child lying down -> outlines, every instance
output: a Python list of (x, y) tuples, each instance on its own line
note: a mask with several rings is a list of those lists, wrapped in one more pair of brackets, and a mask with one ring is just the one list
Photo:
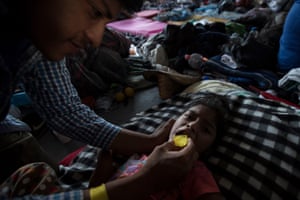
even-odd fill
[[(169, 139), (173, 141), (174, 148), (181, 148), (186, 145), (190, 138), (194, 143), (199, 154), (199, 158), (195, 165), (187, 177), (184, 178), (182, 182), (178, 184), (176, 188), (173, 188), (150, 195), (148, 199), (157, 200), (174, 200), (181, 199), (185, 200), (202, 199), (224, 199), (211, 173), (207, 168), (202, 160), (205, 158), (218, 142), (223, 130), (228, 109), (228, 105), (225, 99), (221, 96), (214, 94), (210, 94), (193, 102), (188, 105), (189, 108), (181, 115), (176, 120), (170, 132)], [(112, 170), (114, 169), (112, 165), (114, 165), (111, 153), (107, 153), (100, 155), (98, 163), (102, 163), (96, 169), (90, 181), (90, 187), (94, 185), (98, 185), (102, 182), (115, 179), (133, 175), (141, 169), (147, 161), (147, 155), (142, 155), (134, 154), (123, 164), (116, 170)], [(103, 170), (104, 167), (108, 170)]]

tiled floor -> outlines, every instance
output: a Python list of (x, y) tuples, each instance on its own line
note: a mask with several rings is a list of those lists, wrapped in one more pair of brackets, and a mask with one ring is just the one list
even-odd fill
[[(159, 96), (158, 89), (157, 87), (150, 87), (152, 88), (145, 89), (138, 92), (133, 96), (135, 97), (130, 98), (126, 104), (122, 103), (120, 104), (116, 104), (112, 105), (110, 110), (102, 115), (107, 120), (113, 123), (120, 125), (126, 122), (133, 116), (137, 113), (143, 111), (152, 106), (158, 104), (161, 100)], [(69, 153), (75, 150), (84, 144), (73, 140), (67, 143), (62, 143), (57, 137), (52, 134), (47, 132), (47, 133), (40, 137), (39, 140), (43, 147), (48, 151), (50, 155), (52, 155), (57, 162), (61, 160), (65, 156)]]

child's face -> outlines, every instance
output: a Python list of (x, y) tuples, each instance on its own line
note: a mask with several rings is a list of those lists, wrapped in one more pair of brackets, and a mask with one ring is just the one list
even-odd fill
[(200, 155), (210, 147), (213, 143), (216, 137), (217, 126), (217, 116), (216, 111), (204, 105), (197, 105), (190, 108), (179, 117), (176, 121), (172, 128), (170, 135), (171, 140), (175, 135), (186, 134), (192, 139), (196, 146), (197, 150)]

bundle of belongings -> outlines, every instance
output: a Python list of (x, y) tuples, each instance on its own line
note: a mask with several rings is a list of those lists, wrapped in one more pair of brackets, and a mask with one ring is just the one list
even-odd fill
[[(275, 72), (276, 54), (272, 48), (259, 42), (249, 36), (244, 39), (239, 36), (230, 37), (226, 32), (226, 25), (218, 22), (208, 26), (204, 26), (200, 24), (194, 25), (191, 23), (186, 23), (181, 26), (168, 25), (165, 30), (161, 33), (149, 38), (137, 46), (140, 50), (140, 55), (152, 61), (153, 66), (159, 64), (172, 69), (162, 70), (162, 68), (152, 69), (151, 71), (152, 77), (148, 75), (150, 72), (145, 72), (145, 79), (154, 81), (153, 74), (155, 70), (161, 75), (162, 73), (167, 74), (168, 77), (177, 76), (176, 72), (190, 77), (191, 83), (195, 78), (202, 79), (221, 79), (233, 82), (242, 85), (253, 85), (263, 90), (277, 87), (277, 82), (278, 78)], [(198, 54), (208, 58), (208, 62), (203, 62), (196, 67), (191, 65), (186, 55)], [(152, 58), (162, 57), (168, 59), (154, 59)], [(226, 62), (225, 57), (234, 62)], [(161, 90), (162, 84), (158, 82)], [(172, 84), (176, 85), (174, 79)], [(258, 47), (261, 51), (257, 51)], [(155, 80), (160, 80), (160, 77)], [(182, 83), (177, 82), (177, 85)], [(186, 87), (186, 84), (181, 85)], [(164, 96), (163, 99), (168, 97)], [(160, 52), (158, 56), (157, 52)], [(165, 56), (159, 56), (163, 54)]]
[(131, 42), (126, 37), (119, 33), (109, 29), (105, 29), (104, 35), (101, 46), (97, 48), (90, 48), (82, 51), (78, 57), (78, 55), (67, 58), (67, 65), (71, 75), (72, 81), (82, 99), (89, 96), (96, 98), (102, 95), (107, 92), (114, 83), (122, 85), (127, 85), (126, 78), (128, 75), (129, 65), (125, 58), (129, 56), (129, 50)]

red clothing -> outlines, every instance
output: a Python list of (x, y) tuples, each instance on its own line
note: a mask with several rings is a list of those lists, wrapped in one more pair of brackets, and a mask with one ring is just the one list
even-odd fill
[(220, 191), (211, 173), (207, 168), (203, 162), (199, 161), (195, 164), (195, 166), (194, 167), (183, 182), (181, 183), (175, 188), (171, 190), (165, 191), (152, 195), (149, 199), (154, 200), (176, 200), (180, 195), (180, 199), (185, 200), (192, 200), (196, 199), (202, 195), (209, 193), (219, 193)]
[[(177, 187), (170, 190), (164, 191), (154, 194), (150, 196), (149, 200), (177, 200), (179, 196), (181, 200), (192, 200), (196, 199), (202, 195), (209, 193), (219, 193), (220, 191), (211, 173), (202, 161), (197, 161), (195, 165), (183, 182), (179, 183)], [(147, 156), (144, 155), (140, 157), (141, 156), (134, 155), (123, 165), (115, 175), (112, 179), (119, 178), (129, 176), (135, 173), (143, 166), (147, 159)]]

